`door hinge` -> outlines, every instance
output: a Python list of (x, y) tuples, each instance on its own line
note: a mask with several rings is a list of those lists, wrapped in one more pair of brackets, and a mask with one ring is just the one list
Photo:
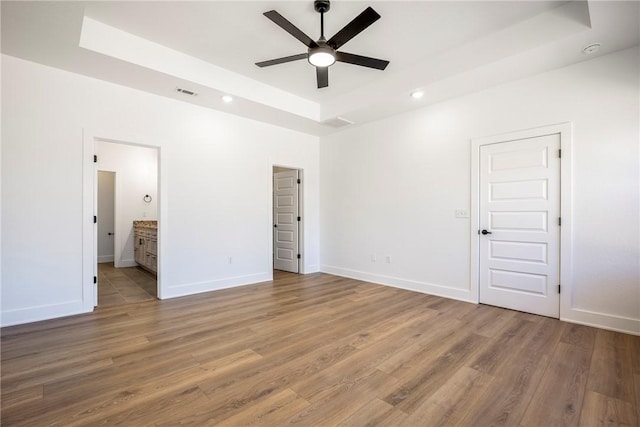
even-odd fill
[(96, 163), (97, 163), (97, 155), (94, 155), (93, 158), (93, 162)]
[(301, 217), (299, 215), (297, 218), (298, 223), (299, 222), (301, 221)]
[(297, 184), (300, 184), (301, 183), (301, 179), (299, 177), (297, 180)]
[(558, 157), (561, 158), (561, 149), (559, 149), (558, 152)]
[(93, 283), (96, 284), (97, 282), (97, 276), (93, 276)]
[(301, 259), (301, 255), (299, 254), (297, 254), (297, 259)]
[(558, 288), (558, 292), (560, 295), (561, 291), (561, 286), (559, 283)]
[(561, 226), (561, 217), (559, 217), (558, 220), (558, 226)]
[(93, 217), (93, 223), (96, 224), (97, 222), (97, 217), (95, 214)]

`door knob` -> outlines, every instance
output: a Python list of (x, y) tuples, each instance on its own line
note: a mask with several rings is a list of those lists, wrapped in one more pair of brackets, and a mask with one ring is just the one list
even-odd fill
[(485, 229), (484, 228), (481, 232), (483, 235), (492, 234), (492, 232), (488, 231)]
[(110, 236), (115, 234), (114, 233), (110, 232), (106, 233)]
[(277, 224), (274, 224), (274, 228), (277, 228)]

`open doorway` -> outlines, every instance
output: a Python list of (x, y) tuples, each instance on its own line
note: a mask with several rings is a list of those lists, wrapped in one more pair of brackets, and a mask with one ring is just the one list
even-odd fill
[(302, 208), (302, 170), (277, 166), (273, 166), (273, 270), (295, 273), (301, 273), (303, 227)]
[[(108, 141), (97, 140), (94, 147), (96, 155), (95, 160), (96, 172), (95, 199), (96, 224), (94, 229), (96, 273), (97, 285), (94, 304), (99, 307), (104, 307), (156, 299), (158, 295), (157, 286), (158, 254), (157, 248), (158, 234), (157, 220), (158, 210), (157, 196), (158, 192), (158, 149)], [(143, 252), (143, 258), (139, 258), (139, 251)]]

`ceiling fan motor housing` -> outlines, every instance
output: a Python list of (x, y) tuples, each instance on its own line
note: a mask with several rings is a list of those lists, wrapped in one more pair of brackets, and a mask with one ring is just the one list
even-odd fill
[(320, 13), (324, 13), (329, 11), (330, 7), (330, 1), (328, 0), (315, 0), (314, 3), (314, 8), (316, 12)]

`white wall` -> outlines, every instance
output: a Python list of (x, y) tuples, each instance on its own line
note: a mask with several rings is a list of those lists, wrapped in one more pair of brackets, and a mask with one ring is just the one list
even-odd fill
[[(570, 309), (560, 314), (565, 319), (640, 334), (640, 258), (639, 73), (639, 49), (634, 48), (348, 130), (321, 140), (321, 270), (329, 272), (476, 302), (478, 297), (470, 292), (470, 220), (454, 218), (454, 209), (470, 207), (470, 139), (565, 122), (573, 124), (573, 282), (561, 284), (571, 290), (561, 298), (570, 298)], [(371, 254), (376, 254), (377, 262), (371, 262)], [(386, 263), (386, 255), (391, 255), (391, 264)]]
[[(95, 150), (98, 157), (97, 170), (115, 172), (115, 234), (114, 238), (115, 254), (114, 264), (117, 268), (135, 266), (134, 255), (133, 220), (157, 220), (157, 206), (158, 194), (157, 190), (158, 174), (158, 160), (157, 149), (102, 141), (96, 141)], [(142, 199), (148, 194), (151, 198), (151, 202), (147, 203)]]
[(159, 147), (159, 203), (160, 249), (159, 293), (164, 298), (266, 280), (271, 277), (271, 177), (273, 164), (304, 168), (305, 184), (305, 272), (312, 272), (319, 267), (318, 241), (319, 203), (318, 138), (81, 76), (2, 55), (2, 326), (90, 311), (93, 303), (91, 258), (83, 250), (91, 233), (92, 182), (87, 180), (91, 175), (93, 148), (96, 138)]
[(469, 220), (454, 218), (454, 209), (470, 207), (470, 139), (567, 121), (573, 122), (573, 260), (573, 283), (562, 285), (571, 288), (571, 308), (565, 319), (640, 333), (639, 129), (639, 51), (628, 50), (324, 137), (320, 144), (317, 138), (8, 57), (2, 55), (2, 326), (88, 311), (87, 278), (91, 276), (82, 247), (87, 238), (87, 188), (94, 186), (86, 179), (96, 138), (157, 146), (160, 160), (160, 291), (163, 298), (269, 279), (271, 272), (271, 178), (273, 164), (303, 168), (305, 180), (305, 272), (319, 269), (319, 224), (322, 228), (322, 270), (463, 299), (476, 300), (469, 292)]

